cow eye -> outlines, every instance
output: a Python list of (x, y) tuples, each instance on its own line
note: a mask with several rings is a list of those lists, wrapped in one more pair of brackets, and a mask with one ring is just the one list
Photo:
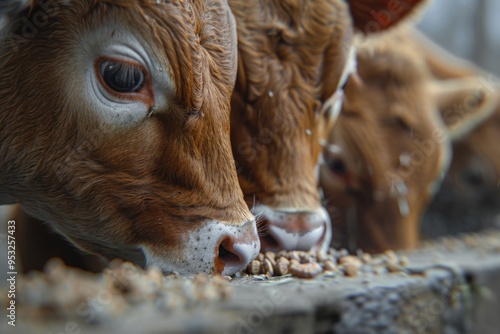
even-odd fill
[(389, 127), (393, 129), (397, 129), (413, 133), (415, 129), (413, 127), (406, 119), (398, 115), (396, 116), (390, 116), (381, 120), (384, 125)]
[(479, 186), (483, 184), (483, 178), (480, 172), (479, 171), (471, 170), (466, 170), (466, 171), (462, 173), (462, 178), (466, 183), (471, 185), (474, 186)]
[(100, 73), (106, 85), (113, 90), (120, 93), (131, 93), (140, 91), (143, 87), (146, 81), (144, 72), (141, 66), (122, 61), (112, 60), (104, 60), (100, 66)]
[(347, 169), (345, 165), (342, 160), (338, 159), (339, 158), (335, 158), (328, 161), (327, 160), (327, 164), (331, 171), (337, 174), (343, 174), (347, 172)]
[(400, 128), (406, 131), (412, 131), (412, 127), (409, 124), (404, 118), (400, 117), (396, 117), (394, 121)]

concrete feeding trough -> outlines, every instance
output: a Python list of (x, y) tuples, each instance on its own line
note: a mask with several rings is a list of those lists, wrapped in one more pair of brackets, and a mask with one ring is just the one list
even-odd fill
[[(209, 277), (201, 274), (191, 278), (164, 275), (154, 268), (145, 271), (129, 263), (114, 261), (103, 273), (95, 274), (68, 267), (56, 260), (49, 262), (44, 271), (17, 276), (16, 293), (16, 326), (12, 327), (2, 320), (0, 327), (1, 333), (159, 333), (461, 333), (497, 333), (500, 321), (495, 312), (497, 304), (496, 296), (500, 295), (500, 232), (492, 230), (458, 237), (449, 237), (433, 242), (427, 242), (418, 251), (403, 253), (388, 253), (372, 256), (360, 253), (356, 256), (348, 255), (343, 251), (330, 250), (323, 258), (304, 252), (284, 252), (274, 255), (276, 259), (286, 257), (300, 264), (317, 263), (323, 270), (313, 278), (300, 278), (293, 274), (275, 275), (266, 272), (253, 275), (243, 272), (233, 277)], [(3, 309), (8, 308), (7, 287), (1, 292)], [(270, 253), (259, 255), (260, 261), (274, 257)], [(357, 268), (357, 274), (352, 276), (348, 268), (351, 264)], [(262, 265), (264, 271), (270, 267)]]

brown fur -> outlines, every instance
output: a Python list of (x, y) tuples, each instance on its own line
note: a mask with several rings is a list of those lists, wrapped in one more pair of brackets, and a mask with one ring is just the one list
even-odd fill
[[(240, 63), (235, 91), (232, 98), (231, 131), (233, 150), (239, 169), (239, 180), (248, 203), (262, 203), (275, 208), (289, 208), (312, 209), (320, 207), (314, 172), (320, 151), (319, 140), (326, 135), (321, 131), (322, 116), (319, 112), (322, 103), (335, 92), (345, 60), (345, 52), (351, 44), (352, 33), (346, 5), (337, 0), (309, 2), (296, 0), (286, 1), (268, 1), (265, 6), (256, 1), (231, 1), (230, 4), (237, 20)], [(325, 71), (333, 72), (332, 77), (324, 77)], [(306, 134), (306, 129), (311, 130), (311, 135)]]
[[(252, 219), (238, 186), (229, 139), (229, 102), (235, 75), (235, 38), (230, 16), (224, 1), (175, 1), (158, 4), (154, 1), (88, 1), (61, 2), (46, 25), (31, 39), (13, 39), (7, 35), (0, 53), (0, 157), (0, 198), (5, 202), (20, 202), (28, 213), (52, 224), (60, 232), (83, 249), (103, 255), (140, 260), (137, 250), (138, 245), (148, 245), (160, 253), (182, 250), (186, 232), (200, 227), (200, 221), (208, 218), (237, 225)], [(70, 80), (72, 67), (80, 65), (72, 62), (70, 50), (73, 43), (78, 43), (82, 32), (95, 29), (112, 18), (130, 27), (149, 43), (157, 55), (171, 64), (170, 71), (176, 90), (168, 110), (156, 110), (151, 116), (126, 129), (117, 129), (104, 126), (95, 118), (87, 117), (71, 97), (63, 94), (64, 88), (75, 83)], [(29, 12), (20, 13), (30, 21), (40, 8), (34, 0)], [(22, 35), (22, 22), (13, 20), (13, 33)]]

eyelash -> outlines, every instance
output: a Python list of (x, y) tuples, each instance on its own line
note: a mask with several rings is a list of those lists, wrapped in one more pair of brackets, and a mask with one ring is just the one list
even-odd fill
[(95, 61), (94, 65), (96, 74), (101, 85), (107, 93), (115, 99), (127, 101), (141, 101), (149, 108), (155, 105), (155, 101), (154, 92), (152, 88), (151, 79), (150, 75), (146, 68), (137, 62), (109, 57), (101, 57)]
[(111, 89), (119, 93), (132, 93), (140, 91), (144, 86), (146, 82), (146, 76), (141, 66), (135, 64), (109, 59), (101, 61), (100, 68), (100, 74), (105, 84)]

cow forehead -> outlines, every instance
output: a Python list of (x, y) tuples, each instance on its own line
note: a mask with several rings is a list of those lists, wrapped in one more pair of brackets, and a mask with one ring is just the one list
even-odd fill
[[(275, 98), (282, 92), (289, 90), (299, 90), (304, 97), (309, 96), (325, 101), (336, 89), (352, 44), (352, 29), (347, 8), (341, 1), (295, 1), (301, 6), (300, 10), (289, 12), (288, 3), (276, 1), (268, 6), (253, 6), (251, 12), (239, 2), (230, 3), (237, 20), (240, 63), (238, 84), (235, 90), (244, 92), (249, 103), (255, 102), (259, 99), (267, 99), (271, 90)], [(324, 84), (335, 81), (328, 95), (324, 95)]]
[[(275, 0), (259, 6), (257, 1), (234, 1), (229, 3), (236, 18), (238, 33), (239, 64), (237, 81), (233, 96), (231, 115), (231, 137), (236, 159), (241, 167), (240, 180), (244, 193), (248, 196), (255, 193), (263, 204), (282, 207), (295, 206), (305, 208), (319, 206), (319, 201), (314, 174), (321, 148), (320, 141), (326, 135), (320, 115), (324, 104), (328, 107), (338, 106), (332, 96), (338, 89), (342, 77), (347, 77), (350, 68), (354, 68), (353, 30), (346, 3), (336, 0), (302, 1), (281, 1)], [(299, 4), (301, 8), (291, 11), (289, 7), (292, 3)]]
[[(383, 188), (387, 186), (388, 175), (395, 175), (410, 182), (425, 181), (420, 173), (433, 165), (436, 159), (445, 161), (440, 141), (435, 138), (436, 131), (440, 129), (440, 123), (435, 120), (433, 116), (435, 111), (430, 103), (421, 101), (426, 97), (425, 90), (415, 90), (412, 85), (406, 88), (407, 92), (383, 95), (378, 88), (365, 84), (361, 91), (352, 92), (348, 87), (348, 101), (338, 122), (330, 134), (330, 141), (335, 143), (341, 141), (345, 151), (351, 155), (349, 159), (358, 161), (362, 166), (359, 170), (360, 175), (369, 175), (373, 186)], [(415, 163), (417, 159), (419, 166), (428, 166), (411, 173), (404, 172), (415, 167), (407, 164)], [(430, 152), (421, 152), (423, 147), (431, 146)], [(415, 94), (407, 96), (410, 91)]]
[(366, 80), (370, 78), (387, 78), (393, 82), (399, 84), (408, 84), (417, 81), (425, 80), (429, 76), (428, 69), (423, 58), (418, 56), (418, 50), (411, 44), (407, 43), (405, 34), (407, 30), (402, 30), (385, 34), (377, 35), (362, 39), (357, 35), (355, 39), (355, 44), (357, 47), (357, 51), (360, 75)]

